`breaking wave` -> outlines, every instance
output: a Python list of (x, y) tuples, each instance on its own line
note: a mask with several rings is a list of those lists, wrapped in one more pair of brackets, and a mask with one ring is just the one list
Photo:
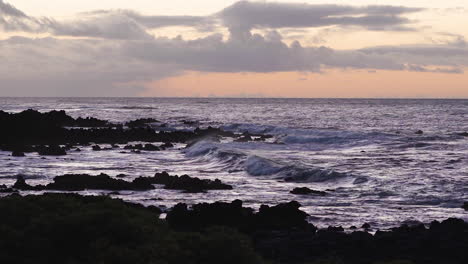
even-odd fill
[[(184, 152), (187, 157), (198, 158), (206, 162), (214, 163), (217, 165), (221, 164), (231, 171), (244, 171), (253, 176), (264, 177), (283, 180), (293, 182), (323, 182), (336, 180), (352, 176), (345, 173), (337, 172), (333, 170), (320, 168), (310, 168), (299, 165), (288, 165), (281, 162), (254, 155), (247, 154), (238, 150), (226, 148), (223, 144), (207, 141), (200, 141), (187, 148)], [(358, 181), (359, 184), (365, 181)]]

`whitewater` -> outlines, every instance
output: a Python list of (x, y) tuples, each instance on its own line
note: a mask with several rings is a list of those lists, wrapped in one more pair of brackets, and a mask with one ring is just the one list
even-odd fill
[[(175, 148), (157, 152), (130, 153), (117, 149), (105, 151), (94, 151), (89, 147), (84, 147), (81, 152), (70, 152), (65, 157), (43, 157), (32, 153), (23, 159), (15, 159), (7, 152), (0, 152), (0, 184), (12, 185), (18, 175), (22, 175), (32, 184), (44, 184), (52, 181), (53, 177), (69, 173), (106, 174), (113, 176), (124, 173), (131, 179), (141, 176), (151, 176), (156, 172), (166, 171), (174, 174), (213, 179), (217, 178), (234, 186), (233, 190), (191, 194), (159, 188), (151, 191), (110, 193), (103, 191), (86, 191), (81, 193), (92, 195), (106, 194), (129, 201), (166, 208), (180, 202), (190, 203), (243, 200), (245, 205), (257, 208), (262, 204), (276, 204), (293, 200), (300, 202), (303, 210), (310, 214), (310, 222), (320, 226), (361, 226), (364, 222), (383, 229), (406, 223), (428, 222), (453, 217), (468, 219), (468, 215), (460, 206), (468, 200), (468, 118), (468, 100), (356, 99), (315, 99), (169, 98), (0, 98), (0, 110), (16, 113), (30, 108), (41, 111), (64, 110), (73, 117), (94, 117), (120, 123), (139, 118), (151, 118), (158, 119), (150, 126), (159, 131), (193, 130), (210, 126), (237, 133), (254, 134), (254, 141), (240, 142), (230, 138), (205, 138), (189, 145), (177, 144)], [(298, 186), (326, 192), (326, 196), (294, 195), (289, 192)], [(265, 140), (255, 140), (263, 136)]]

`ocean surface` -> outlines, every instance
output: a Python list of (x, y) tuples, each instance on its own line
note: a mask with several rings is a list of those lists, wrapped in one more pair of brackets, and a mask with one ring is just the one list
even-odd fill
[[(56, 176), (70, 173), (107, 174), (114, 176), (123, 173), (130, 179), (141, 176), (151, 176), (157, 171), (166, 171), (172, 174), (180, 174), (212, 179), (217, 178), (234, 186), (232, 191), (212, 191), (200, 194), (188, 194), (178, 191), (159, 189), (143, 192), (121, 192), (111, 196), (138, 203), (168, 207), (180, 202), (189, 203), (242, 200), (245, 206), (256, 208), (261, 204), (272, 205), (297, 199), (302, 205), (302, 209), (310, 214), (310, 221), (323, 228), (330, 225), (348, 227), (369, 223), (375, 228), (385, 229), (405, 223), (427, 222), (454, 217), (468, 219), (468, 213), (459, 207), (468, 199), (468, 138), (458, 134), (468, 131), (468, 100), (330, 99), (238, 99), (134, 98), (0, 98), (0, 110), (11, 112), (33, 109), (41, 111), (64, 110), (73, 117), (94, 117), (122, 123), (137, 118), (152, 117), (162, 122), (152, 124), (157, 130), (192, 130), (196, 127), (217, 126), (229, 131), (268, 134), (274, 137), (264, 142), (237, 143), (227, 139), (218, 142), (203, 140), (189, 147), (181, 144), (170, 150), (138, 154), (122, 153), (119, 149), (107, 151), (92, 151), (90, 147), (84, 147), (82, 152), (70, 152), (65, 157), (41, 157), (34, 153), (20, 159), (11, 157), (10, 152), (0, 152), (0, 184), (13, 185), (17, 174), (25, 175), (30, 184), (48, 183)], [(295, 187), (304, 187), (327, 192), (327, 196), (299, 196), (288, 193)], [(106, 191), (86, 191), (85, 194), (106, 194)], [(425, 133), (416, 134), (419, 129)]]

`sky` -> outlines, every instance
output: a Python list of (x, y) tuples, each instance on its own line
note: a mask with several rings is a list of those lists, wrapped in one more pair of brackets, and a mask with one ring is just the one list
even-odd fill
[(0, 96), (81, 96), (223, 97), (390, 98), (468, 98), (468, 0), (432, 1), (409, 0), (299, 1), (243, 1), (209, 0), (186, 1), (122, 0), (0, 0)]

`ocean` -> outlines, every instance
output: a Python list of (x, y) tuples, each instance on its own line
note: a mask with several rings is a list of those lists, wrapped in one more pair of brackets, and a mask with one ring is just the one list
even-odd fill
[[(94, 117), (120, 123), (139, 118), (154, 118), (160, 121), (151, 125), (159, 131), (187, 130), (211, 126), (238, 133), (247, 132), (274, 136), (264, 142), (236, 142), (226, 139), (220, 141), (202, 140), (189, 146), (180, 143), (173, 149), (139, 154), (123, 153), (121, 149), (105, 151), (92, 151), (91, 147), (83, 147), (81, 152), (70, 152), (64, 157), (42, 157), (34, 152), (21, 159), (11, 157), (10, 152), (0, 152), (0, 184), (12, 185), (18, 175), (24, 175), (31, 184), (43, 184), (51, 181), (56, 176), (69, 173), (106, 174), (113, 176), (124, 173), (130, 179), (142, 176), (151, 176), (156, 172), (166, 171), (173, 174), (221, 180), (234, 186), (233, 190), (211, 191), (204, 193), (190, 194), (160, 188), (151, 191), (139, 192), (133, 191), (113, 193), (102, 191), (86, 191), (80, 193), (92, 195), (108, 194), (131, 202), (168, 208), (180, 202), (191, 204), (205, 202), (243, 200), (245, 205), (258, 209), (261, 204), (271, 205), (296, 200), (310, 216), (309, 220), (320, 227), (333, 226), (351, 227), (369, 223), (375, 228), (384, 229), (407, 223), (427, 222), (454, 217), (468, 220), (468, 214), (460, 206), (468, 200), (468, 137), (461, 134), (468, 131), (468, 100), (390, 99), (302, 99), (180, 98), (0, 98), (0, 110), (11, 112), (33, 109), (41, 111), (64, 110), (73, 117)], [(327, 192), (326, 196), (302, 196), (289, 193), (294, 187), (304, 187)]]

